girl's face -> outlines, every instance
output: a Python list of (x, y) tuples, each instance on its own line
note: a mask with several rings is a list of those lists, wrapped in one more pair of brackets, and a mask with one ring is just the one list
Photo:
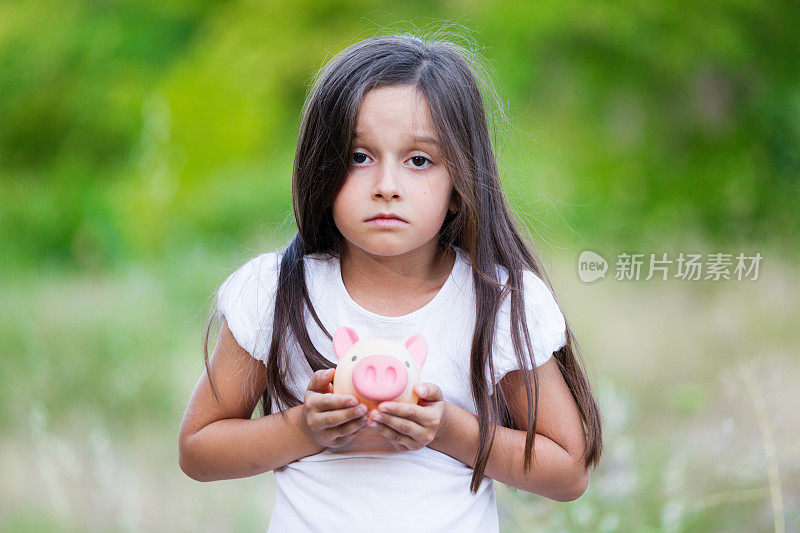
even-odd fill
[[(333, 216), (335, 224), (344, 237), (350, 250), (355, 247), (375, 256), (396, 256), (409, 253), (423, 253), (436, 250), (439, 231), (446, 216), (453, 188), (438, 147), (439, 142), (424, 95), (412, 86), (390, 86), (371, 90), (364, 97), (359, 111), (347, 175), (343, 186), (333, 204)], [(368, 220), (374, 217), (390, 214), (403, 220)]]

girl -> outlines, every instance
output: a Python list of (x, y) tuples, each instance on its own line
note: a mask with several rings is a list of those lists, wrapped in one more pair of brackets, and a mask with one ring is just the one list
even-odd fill
[[(345, 49), (322, 70), (304, 106), (293, 172), (293, 204), (298, 233), (284, 250), (257, 256), (238, 269), (220, 286), (213, 317), (221, 315), (221, 335), (209, 362), (207, 346), (212, 320), (207, 324), (204, 348), (206, 367), (189, 401), (180, 430), (180, 467), (193, 479), (204, 481), (244, 477), (274, 470), (277, 493), (269, 531), (498, 531), (498, 520), (492, 480), (563, 502), (578, 498), (587, 486), (590, 469), (598, 464), (602, 448), (600, 416), (589, 385), (576, 357), (578, 348), (534, 252), (521, 237), (503, 197), (476, 75), (467, 51), (451, 43), (394, 35), (366, 39)], [(381, 337), (399, 341), (420, 332), (429, 342), (416, 405), (384, 402), (370, 411), (350, 395), (331, 393), (335, 363), (331, 333), (346, 324), (362, 338)], [(263, 417), (250, 419), (259, 398), (263, 400)]]

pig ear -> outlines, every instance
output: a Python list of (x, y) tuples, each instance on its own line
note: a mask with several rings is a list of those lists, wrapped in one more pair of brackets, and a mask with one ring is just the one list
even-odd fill
[(423, 335), (419, 334), (415, 334), (407, 338), (403, 343), (419, 367), (422, 367), (427, 357), (427, 343)]
[(338, 361), (340, 360), (352, 346), (354, 344), (359, 340), (358, 336), (354, 330), (348, 327), (341, 326), (336, 330), (333, 336), (333, 341), (334, 351)]

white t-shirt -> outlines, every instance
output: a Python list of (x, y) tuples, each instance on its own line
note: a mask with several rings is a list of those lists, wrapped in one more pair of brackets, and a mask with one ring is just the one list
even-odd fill
[[(468, 492), (473, 469), (447, 455), (427, 447), (414, 452), (341, 454), (326, 451), (293, 462), (274, 471), (278, 490), (269, 528), (269, 532), (338, 531), (424, 532), (429, 531), (499, 531), (493, 481), (485, 477), (475, 496)], [(351, 326), (360, 338), (381, 337), (401, 342), (411, 334), (422, 333), (428, 344), (428, 354), (421, 372), (421, 381), (435, 383), (441, 388), (445, 400), (473, 413), (477, 413), (470, 391), (469, 366), (471, 339), (475, 322), (475, 300), (471, 264), (465, 251), (456, 247), (457, 256), (452, 272), (436, 296), (422, 308), (403, 316), (385, 317), (360, 307), (349, 295), (342, 281), (339, 258), (323, 254), (305, 256), (305, 277), (311, 302), (324, 326), (332, 334), (339, 326)], [(280, 258), (279, 251), (259, 255), (235, 271), (221, 286), (217, 296), (221, 312), (238, 343), (254, 357), (265, 362), (268, 353)], [(566, 343), (564, 319), (549, 289), (534, 272), (523, 271), (526, 316), (537, 365), (544, 363)], [(494, 348), (495, 379), (498, 383), (507, 372), (518, 368), (510, 333), (510, 302), (507, 297), (499, 311)], [(301, 402), (313, 373), (293, 340), (287, 343), (290, 363), (287, 386)], [(332, 343), (306, 310), (306, 322), (312, 342), (320, 353), (336, 365)], [(507, 279), (506, 269), (498, 265), (501, 284)], [(492, 385), (487, 368), (487, 381), (491, 395)]]

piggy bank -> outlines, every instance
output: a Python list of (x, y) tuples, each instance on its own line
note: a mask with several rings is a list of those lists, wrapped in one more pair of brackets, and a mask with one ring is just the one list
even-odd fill
[(335, 332), (333, 338), (334, 351), (338, 361), (333, 382), (334, 394), (353, 394), (370, 409), (375, 409), (382, 401), (396, 401), (416, 404), (419, 398), (413, 388), (420, 380), (420, 372), (427, 355), (427, 344), (425, 338), (420, 334), (411, 335), (401, 343), (383, 338), (371, 338), (360, 340), (354, 330), (348, 327), (340, 327)]

